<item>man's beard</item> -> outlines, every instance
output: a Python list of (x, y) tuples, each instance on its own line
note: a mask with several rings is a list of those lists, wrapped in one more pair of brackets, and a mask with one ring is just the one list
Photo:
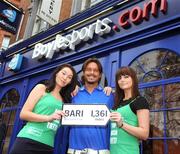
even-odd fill
[(86, 78), (84, 78), (86, 83), (91, 84), (95, 84), (99, 82), (97, 81), (89, 81), (88, 78), (84, 77)]
[(98, 82), (95, 81), (91, 81), (93, 82), (86, 80), (85, 82), (89, 84), (94, 84)]

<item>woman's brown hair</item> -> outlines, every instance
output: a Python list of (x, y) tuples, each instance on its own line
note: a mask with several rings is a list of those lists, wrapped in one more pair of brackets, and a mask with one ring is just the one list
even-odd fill
[(132, 79), (132, 98), (134, 98), (138, 96), (139, 95), (140, 95), (138, 88), (138, 81), (136, 73), (133, 69), (127, 66), (125, 66), (120, 68), (119, 68), (117, 72), (116, 71), (115, 82), (115, 103), (113, 109), (117, 109), (125, 96), (124, 94), (124, 90), (119, 87), (118, 81), (122, 75), (127, 75), (131, 77)]

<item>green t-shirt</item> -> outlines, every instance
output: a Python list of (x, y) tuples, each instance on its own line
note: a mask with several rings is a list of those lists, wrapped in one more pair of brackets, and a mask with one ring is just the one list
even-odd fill
[[(130, 134), (121, 128), (118, 128), (115, 122), (112, 122), (111, 124), (111, 128), (110, 149), (110, 153), (113, 154), (139, 154), (139, 143), (138, 139), (134, 136)], [(123, 120), (124, 122), (133, 126), (138, 126), (138, 121), (137, 117), (132, 111), (129, 104), (117, 109), (117, 112), (119, 112), (123, 118)]]
[[(19, 131), (18, 137), (22, 137), (31, 139), (48, 145), (52, 147), (54, 146), (54, 141), (55, 135), (57, 130), (60, 125), (60, 121), (59, 120), (55, 120), (51, 122), (27, 122), (27, 123), (20, 132)], [(56, 99), (51, 93), (46, 93), (38, 102), (35, 106), (33, 110), (34, 113), (44, 115), (50, 115), (56, 111), (57, 110), (61, 110), (62, 108), (63, 102), (60, 102), (62, 101)]]

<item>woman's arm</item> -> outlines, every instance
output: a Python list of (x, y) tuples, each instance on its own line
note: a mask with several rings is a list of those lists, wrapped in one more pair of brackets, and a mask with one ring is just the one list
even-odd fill
[(145, 140), (148, 138), (149, 134), (149, 110), (147, 109), (140, 109), (142, 110), (137, 110), (138, 123), (139, 123), (138, 127), (133, 126), (128, 124), (124, 122), (123, 123), (122, 129), (123, 129), (129, 133), (135, 136), (140, 139)]
[(37, 85), (36, 85), (30, 93), (20, 113), (20, 118), (23, 120), (34, 122), (46, 122), (51, 121), (56, 119), (60, 119), (63, 114), (62, 111), (56, 111), (51, 115), (43, 115), (37, 114), (32, 112), (36, 104), (39, 100), (45, 93), (45, 89), (46, 89), (45, 85), (39, 84)]
[(149, 134), (149, 110), (147, 109), (140, 109), (142, 110), (137, 110), (137, 114), (138, 120), (139, 125), (136, 127), (128, 124), (124, 122), (123, 123), (123, 118), (121, 116), (118, 112), (112, 112), (110, 116), (110, 118), (111, 120), (116, 122), (118, 126), (119, 127), (123, 129), (129, 133), (130, 134), (138, 138), (139, 139), (146, 140), (148, 138)]

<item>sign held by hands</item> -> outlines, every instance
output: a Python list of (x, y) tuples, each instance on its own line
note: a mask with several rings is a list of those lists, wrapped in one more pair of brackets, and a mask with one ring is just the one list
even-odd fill
[(62, 119), (61, 124), (64, 125), (70, 125), (93, 126), (104, 126), (108, 123), (110, 115), (110, 112), (106, 105), (100, 104), (102, 105), (94, 104), (67, 104), (63, 105), (63, 110), (65, 114), (65, 115)]

